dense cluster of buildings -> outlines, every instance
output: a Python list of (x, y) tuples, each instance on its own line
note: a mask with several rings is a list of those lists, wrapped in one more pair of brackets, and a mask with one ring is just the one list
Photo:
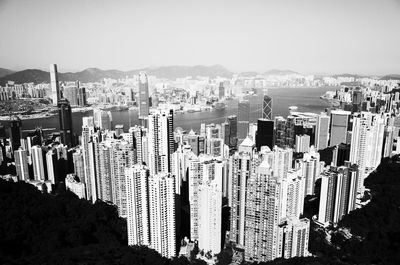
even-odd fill
[[(244, 260), (258, 262), (310, 255), (308, 248), (310, 221), (325, 226), (335, 224), (351, 211), (362, 206), (365, 192), (364, 179), (379, 165), (381, 158), (400, 153), (400, 108), (399, 89), (378, 86), (361, 88), (357, 87), (340, 88), (334, 94), (340, 105), (337, 109), (330, 109), (318, 114), (292, 111), (287, 117), (272, 116), (272, 98), (264, 94), (260, 117), (256, 123), (249, 123), (250, 101), (239, 100), (237, 115), (228, 116), (223, 124), (201, 124), (199, 132), (174, 129), (174, 111), (150, 107), (148, 80), (146, 73), (139, 74), (138, 83), (139, 123), (129, 128), (118, 125), (113, 126), (111, 112), (95, 109), (92, 116), (83, 118), (82, 132), (79, 142), (73, 134), (71, 108), (70, 91), (79, 98), (79, 84), (72, 83), (61, 93), (54, 70), (51, 74), (52, 88), (59, 112), (60, 132), (50, 141), (45, 141), (40, 128), (25, 138), (21, 138), (21, 121), (16, 119), (11, 122), (9, 144), (1, 149), (4, 155), (10, 151), (14, 159), (18, 180), (29, 182), (48, 191), (61, 183), (79, 197), (93, 202), (100, 200), (111, 203), (117, 207), (119, 215), (127, 220), (129, 245), (147, 245), (167, 258), (190, 252), (194, 245), (211, 256), (220, 252), (225, 244), (230, 242), (243, 251)], [(304, 217), (304, 201), (307, 196), (316, 196), (319, 200), (319, 214), (312, 220)], [(319, 151), (331, 149), (332, 161), (322, 160)], [(224, 220), (223, 210), (229, 208), (229, 220)], [(224, 96), (224, 84), (219, 84), (219, 96)], [(227, 222), (229, 229), (224, 228)]]

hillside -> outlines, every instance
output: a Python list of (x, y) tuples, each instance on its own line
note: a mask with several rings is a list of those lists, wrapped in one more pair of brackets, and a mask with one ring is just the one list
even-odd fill
[[(75, 72), (59, 73), (59, 81), (74, 81), (78, 80), (82, 82), (97, 82), (104, 78), (108, 78), (119, 79), (128, 76), (132, 77), (135, 74), (137, 74), (141, 71), (145, 71), (149, 75), (154, 75), (159, 78), (174, 79), (182, 77), (190, 76), (194, 77), (199, 76), (208, 76), (214, 78), (218, 76), (225, 77), (231, 77), (233, 73), (222, 66), (218, 65), (208, 66), (167, 66), (151, 68), (147, 68), (128, 71), (110, 70), (103, 70), (96, 68), (89, 68), (79, 72)], [(8, 81), (14, 81), (17, 83), (26, 83), (33, 82), (36, 84), (45, 82), (48, 83), (50, 79), (49, 72), (35, 69), (29, 69), (17, 72), (1, 77), (0, 78), (0, 85), (4, 85)]]
[[(159, 264), (163, 265), (172, 264), (184, 265), (189, 263), (187, 259), (183, 258), (171, 260), (162, 257), (155, 251), (146, 247), (127, 247), (126, 221), (118, 217), (116, 208), (100, 201), (93, 205), (87, 201), (78, 199), (75, 195), (69, 192), (62, 192), (57, 195), (42, 194), (34, 186), (21, 182), (17, 183), (9, 182), (0, 179), (0, 246), (0, 264), (40, 264), (44, 265), (63, 264), (147, 264), (152, 265)], [(193, 264), (204, 264), (196, 260)]]
[(9, 75), (15, 72), (13, 71), (8, 69), (0, 68), (0, 78), (4, 76)]

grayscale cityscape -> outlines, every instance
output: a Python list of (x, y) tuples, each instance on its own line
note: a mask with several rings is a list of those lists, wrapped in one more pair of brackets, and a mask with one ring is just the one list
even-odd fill
[(166, 1), (56, 0), (18, 1), (0, 0), (0, 181), (0, 264), (215, 264), (219, 265), (262, 264), (400, 264), (400, 2), (396, 0), (307, 1)]

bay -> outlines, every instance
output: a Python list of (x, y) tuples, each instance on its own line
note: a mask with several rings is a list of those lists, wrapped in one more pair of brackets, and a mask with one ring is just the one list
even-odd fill
[[(286, 117), (289, 113), (289, 106), (297, 106), (299, 112), (311, 112), (318, 113), (330, 107), (329, 103), (319, 98), (327, 91), (334, 90), (332, 87), (306, 88), (277, 88), (269, 89), (268, 94), (273, 100), (273, 116), (281, 116)], [(226, 101), (227, 105), (226, 109), (189, 113), (174, 113), (174, 124), (175, 128), (180, 127), (185, 130), (199, 130), (201, 123), (223, 123), (228, 115), (237, 115), (237, 99)], [(59, 126), (58, 115), (49, 117), (36, 119), (22, 120), (22, 126), (23, 130), (32, 130), (36, 127), (48, 128), (49, 129), (53, 128), (58, 130)], [(120, 124), (124, 125), (124, 130), (127, 131), (129, 127), (138, 123), (136, 110), (132, 111), (112, 111), (113, 125)], [(248, 97), (251, 105), (250, 122), (255, 122), (261, 117), (262, 97), (261, 93)], [(84, 113), (79, 112), (73, 113), (73, 129), (75, 134), (81, 134), (82, 120), (83, 117), (93, 115), (92, 111)], [(7, 127), (7, 122), (1, 122), (6, 124)], [(46, 131), (51, 132), (52, 130)]]

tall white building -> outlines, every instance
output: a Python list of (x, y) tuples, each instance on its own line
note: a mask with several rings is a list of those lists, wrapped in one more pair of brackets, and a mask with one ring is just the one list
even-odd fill
[(96, 156), (94, 152), (95, 147), (92, 139), (92, 135), (94, 132), (94, 127), (88, 126), (93, 124), (93, 120), (89, 119), (83, 119), (82, 134), (82, 152), (84, 168), (84, 175), (81, 181), (84, 182), (87, 189), (87, 198), (92, 200), (92, 203), (96, 201), (98, 197), (96, 186), (96, 171), (95, 162)]
[(279, 239), (280, 237), (279, 247), (280, 251), (279, 256), (287, 259), (297, 257), (306, 257), (310, 255), (308, 249), (310, 222), (306, 217), (302, 219), (296, 219), (292, 220), (290, 219), (283, 225), (281, 225), (280, 230)]
[(66, 189), (69, 190), (75, 194), (81, 199), (86, 199), (86, 193), (85, 184), (77, 180), (75, 175), (73, 174), (68, 174), (66, 177), (65, 181)]
[(221, 180), (215, 179), (201, 184), (199, 190), (199, 204), (198, 233), (198, 241), (199, 249), (204, 250), (204, 252), (210, 251), (214, 254), (218, 254), (221, 250), (221, 240), (222, 196), (222, 185), (220, 184)]
[(310, 147), (310, 136), (308, 135), (296, 135), (295, 145), (295, 149), (297, 153), (301, 153), (308, 152)]
[(156, 250), (163, 256), (169, 258), (176, 256), (176, 222), (175, 218), (176, 214), (175, 201), (175, 180), (174, 176), (167, 173), (160, 173), (150, 177), (149, 181), (150, 223), (150, 247)]
[(95, 145), (96, 173), (96, 183), (98, 194), (99, 199), (105, 201), (112, 202), (112, 195), (111, 172), (111, 158), (110, 160), (111, 152), (111, 141), (105, 141)]
[(354, 117), (350, 150), (350, 163), (358, 165), (359, 173), (357, 193), (358, 192), (361, 197), (364, 192), (364, 180), (367, 176), (367, 173), (375, 169), (379, 165), (382, 155), (384, 131), (384, 120), (378, 115), (374, 115), (368, 112), (362, 112), (358, 117)]
[(112, 202), (117, 206), (119, 215), (122, 217), (126, 217), (126, 197), (125, 168), (133, 165), (133, 150), (132, 145), (125, 141), (121, 140), (114, 140), (110, 142), (110, 164), (111, 168), (110, 175), (112, 193)]
[(244, 241), (245, 257), (246, 261), (252, 261), (263, 262), (272, 260), (278, 257), (278, 240), (279, 224), (282, 213), (281, 207), (282, 195), (281, 183), (278, 178), (274, 176), (269, 163), (266, 158), (257, 168), (255, 172), (250, 177), (248, 181), (248, 190), (246, 195), (247, 199), (244, 223)]
[(27, 152), (27, 151), (21, 148), (18, 148), (20, 149), (14, 151), (15, 162), (16, 170), (17, 175), (19, 180), (26, 181), (30, 180), (29, 179), (28, 161)]
[(305, 178), (303, 177), (301, 169), (289, 169), (287, 180), (282, 184), (284, 187), (284, 199), (286, 202), (286, 206), (282, 210), (287, 212), (281, 214), (289, 218), (295, 218), (293, 219), (299, 218), (302, 213), (303, 215), (304, 204)]
[(52, 94), (53, 106), (57, 106), (59, 98), (60, 100), (61, 98), (61, 93), (59, 85), (58, 78), (57, 65), (55, 64), (51, 64), (50, 67), (50, 83)]
[(50, 149), (46, 154), (46, 163), (47, 177), (49, 181), (53, 184), (55, 184), (57, 175), (56, 170), (57, 172), (57, 159), (56, 154), (55, 154), (53, 149)]
[(229, 198), (229, 204), (231, 208), (230, 233), (230, 240), (244, 247), (245, 239), (245, 222), (246, 204), (247, 180), (251, 173), (261, 163), (261, 159), (257, 156), (253, 156), (253, 151), (256, 144), (248, 138), (246, 138), (239, 147), (239, 151), (230, 157), (229, 166), (229, 178), (231, 181), (229, 185), (231, 192)]
[(32, 161), (33, 167), (34, 178), (35, 180), (44, 181), (45, 179), (45, 173), (42, 148), (41, 147), (36, 145), (31, 148)]
[[(200, 225), (203, 225), (203, 229), (206, 229), (204, 225), (208, 225), (210, 229), (220, 229), (220, 222), (218, 228), (211, 224), (211, 220), (207, 220), (200, 215), (204, 214), (211, 218), (215, 218), (211, 214), (220, 211), (222, 206), (222, 182), (224, 173), (225, 163), (221, 161), (217, 160), (210, 156), (202, 155), (197, 158), (192, 158), (189, 162), (189, 193), (190, 213), (191, 241), (199, 240), (199, 245), (201, 244), (205, 247), (211, 248), (210, 241), (215, 241), (209, 238), (208, 233), (204, 234), (202, 239), (209, 243), (203, 243), (200, 242)], [(220, 203), (220, 201), (215, 197), (219, 197), (215, 194), (220, 194), (221, 202), (220, 208), (215, 210), (216, 204)], [(208, 200), (206, 201), (202, 201), (202, 196)], [(203, 224), (200, 224), (201, 222), (200, 218), (203, 218)], [(203, 194), (199, 191), (203, 188)], [(212, 206), (215, 208), (208, 208)], [(213, 252), (215, 249), (213, 246)]]
[(162, 172), (166, 173), (170, 171), (170, 157), (174, 151), (173, 136), (173, 118), (172, 114), (162, 111), (156, 111), (148, 116), (148, 158), (150, 173), (153, 175)]
[(147, 167), (143, 165), (135, 165), (125, 169), (126, 183), (127, 216), (128, 240), (128, 245), (150, 245), (150, 235), (149, 200), (149, 188), (148, 184), (149, 178), (149, 171)]
[(297, 167), (301, 168), (302, 172), (302, 174), (305, 178), (305, 190), (304, 195), (312, 195), (314, 194), (315, 182), (319, 176), (324, 166), (324, 162), (321, 162), (319, 153), (312, 147), (309, 152), (304, 154), (303, 158), (296, 161), (296, 167)]

